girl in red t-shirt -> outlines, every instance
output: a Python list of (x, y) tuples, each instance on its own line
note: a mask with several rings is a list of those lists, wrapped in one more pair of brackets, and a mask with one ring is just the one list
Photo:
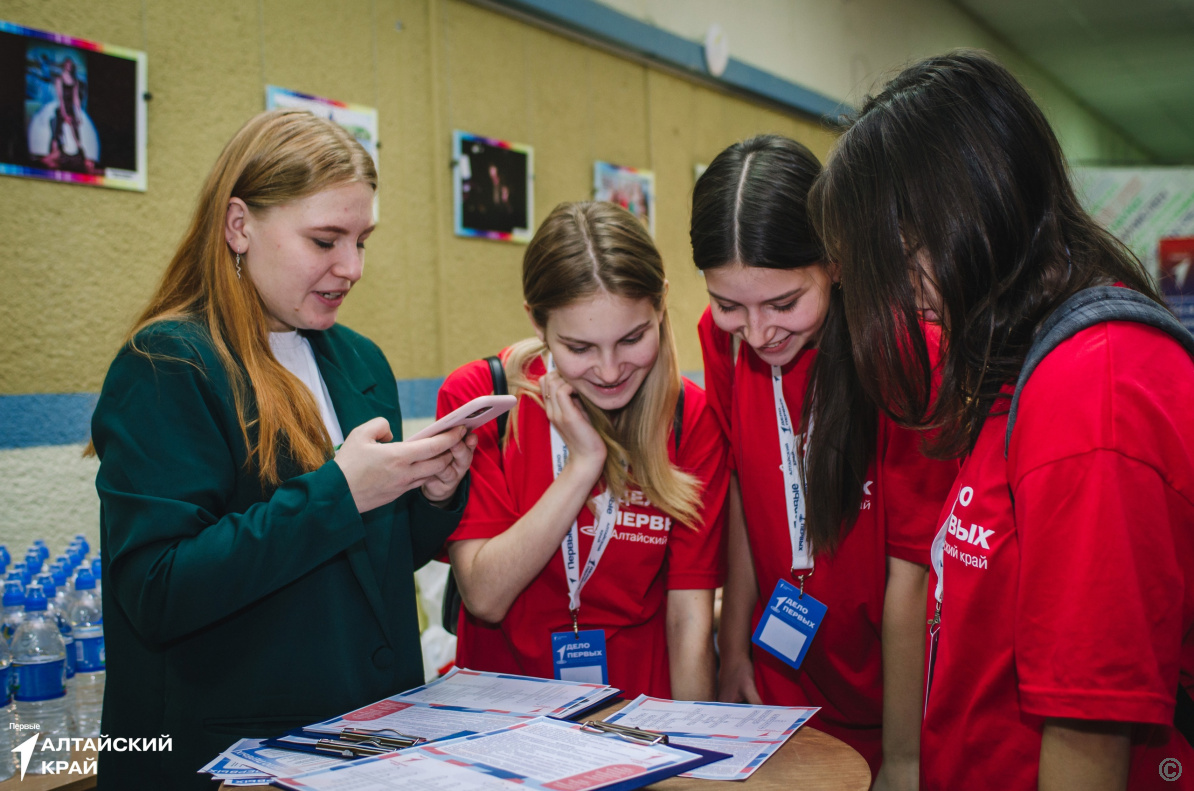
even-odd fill
[[(1124, 287), (1160, 301), (1155, 285), (1129, 251), (1086, 213), (1071, 185), (1060, 146), (1041, 110), (1009, 71), (981, 52), (957, 51), (912, 65), (869, 101), (841, 139), (809, 199), (830, 252), (841, 265), (854, 360), (866, 387), (911, 426), (936, 426), (935, 454), (963, 459), (957, 482), (944, 504), (933, 549), (933, 626), (920, 762), (927, 789), (1139, 789), (1189, 787), (1173, 781), (1194, 771), (1194, 748), (1175, 726), (1175, 709), (1194, 684), (1194, 420), (1194, 361), (1170, 334), (1136, 321), (1103, 321), (1070, 336), (1042, 359), (1023, 385), (1009, 441), (1009, 403), (1036, 336), (1069, 298), (1091, 287)], [(931, 364), (917, 324), (924, 315), (939, 317), (943, 337), (940, 365)], [(936, 395), (928, 399), (921, 384), (935, 372), (941, 377)]]
[[(475, 669), (600, 682), (602, 641), (607, 682), (629, 694), (711, 700), (715, 677), (712, 632), (713, 593), (721, 581), (721, 519), (727, 483), (725, 443), (700, 389), (680, 376), (665, 300), (667, 285), (660, 257), (642, 224), (626, 211), (608, 203), (560, 204), (539, 228), (523, 259), (523, 292), (535, 336), (502, 352), (510, 392), (519, 398), (503, 438), (492, 421), (479, 429), (469, 499), (448, 551), (465, 606), (459, 619), (457, 665)], [(438, 410), (442, 415), (495, 388), (487, 362), (477, 360), (450, 374), (440, 392)]]
[[(727, 577), (719, 635), (721, 700), (822, 707), (815, 724), (863, 753), (882, 787), (916, 786), (927, 566), (936, 517), (958, 467), (926, 459), (919, 451), (920, 437), (878, 417), (853, 375), (837, 277), (808, 221), (804, 199), (821, 166), (803, 145), (779, 136), (761, 136), (730, 146), (713, 161), (695, 186), (691, 232), (694, 261), (704, 274), (712, 303), (699, 323), (709, 400), (732, 444)], [(777, 654), (752, 643), (752, 635), (773, 605), (781, 579), (828, 607), (798, 669)], [(801, 459), (784, 470), (783, 459)], [(799, 492), (796, 502), (784, 493)]]

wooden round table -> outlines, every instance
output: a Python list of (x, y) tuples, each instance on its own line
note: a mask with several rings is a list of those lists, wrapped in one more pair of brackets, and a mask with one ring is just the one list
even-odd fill
[[(871, 783), (870, 769), (864, 758), (850, 746), (832, 736), (806, 725), (796, 732), (777, 752), (768, 759), (746, 781), (722, 781), (675, 777), (647, 787), (660, 791), (772, 791), (867, 791)], [(627, 702), (620, 702), (596, 713), (591, 719), (603, 719), (623, 707)]]

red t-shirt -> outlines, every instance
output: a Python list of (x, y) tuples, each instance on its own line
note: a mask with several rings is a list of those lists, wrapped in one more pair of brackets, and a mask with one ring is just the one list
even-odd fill
[[(609, 683), (633, 697), (641, 693), (670, 698), (669, 662), (666, 635), (666, 592), (675, 589), (712, 589), (720, 586), (723, 573), (721, 547), (724, 503), (727, 487), (726, 446), (700, 388), (685, 379), (683, 419), (679, 454), (669, 433), (668, 450), (672, 462), (702, 482), (701, 522), (693, 527), (677, 524), (671, 516), (651, 505), (637, 488), (629, 489), (620, 506), (615, 535), (582, 593), (580, 629), (604, 628), (606, 638)], [(499, 451), (496, 421), (481, 426), (471, 468), (470, 495), (460, 524), (449, 540), (488, 538), (501, 534), (532, 508), (553, 481), (550, 445), (550, 424), (542, 408), (531, 399), (521, 396), (517, 409), (517, 439)], [(559, 551), (514, 602), (500, 625), (486, 624), (464, 610), (458, 628), (457, 665), (475, 669), (552, 678), (551, 633), (572, 630), (563, 557)], [(491, 393), (494, 385), (486, 361), (469, 363), (450, 375), (439, 392), (438, 413), (442, 416), (480, 395)], [(593, 515), (587, 507), (578, 516), (580, 559), (587, 559), (593, 540)], [(528, 373), (533, 381), (544, 375), (543, 361), (535, 359)], [(604, 482), (599, 482), (592, 495), (604, 492)]]
[[(869, 467), (858, 519), (833, 557), (816, 556), (814, 574), (806, 579), (805, 592), (828, 606), (827, 614), (798, 672), (764, 650), (753, 648), (756, 687), (764, 703), (773, 705), (821, 706), (816, 726), (856, 748), (876, 772), (882, 760), (882, 655), (880, 642), (888, 556), (927, 566), (938, 513), (957, 471), (957, 463), (931, 460), (921, 455), (919, 434), (897, 428), (883, 417), (879, 420), (877, 458)], [(734, 364), (730, 335), (716, 327), (708, 308), (699, 323), (709, 403), (731, 439), (731, 458), (738, 475), (759, 591), (751, 626), (755, 629), (779, 579), (791, 581), (791, 549), (770, 365), (762, 360), (744, 343)], [(815, 351), (807, 348), (783, 369), (783, 395), (793, 421), (799, 421)]]
[(1161, 778), (1161, 761), (1178, 759), (1187, 773), (1194, 772), (1194, 751), (1171, 726), (1178, 683), (1190, 688), (1194, 672), (1194, 361), (1166, 334), (1136, 323), (1112, 322), (1087, 329), (1060, 345), (1040, 363), (1024, 388), (1008, 457), (1003, 458), (1007, 414), (989, 416), (938, 521), (954, 527), (945, 537), (942, 617), (925, 716), (921, 766), (926, 789), (1036, 789), (1044, 717), (1143, 723), (1134, 728), (1130, 788), (1176, 788)]

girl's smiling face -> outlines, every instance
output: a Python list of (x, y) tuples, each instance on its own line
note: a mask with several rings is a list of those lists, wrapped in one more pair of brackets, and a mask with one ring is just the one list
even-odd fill
[(719, 328), (742, 339), (767, 364), (782, 366), (791, 362), (803, 348), (815, 345), (828, 310), (830, 289), (834, 281), (826, 266), (819, 264), (793, 269), (776, 269), (732, 263), (704, 271), (714, 322)]
[(624, 408), (634, 396), (654, 365), (659, 353), (662, 312), (656, 310), (649, 299), (631, 299), (602, 291), (550, 312), (546, 327), (535, 327), (536, 333), (548, 346), (561, 377), (595, 406), (608, 411)]

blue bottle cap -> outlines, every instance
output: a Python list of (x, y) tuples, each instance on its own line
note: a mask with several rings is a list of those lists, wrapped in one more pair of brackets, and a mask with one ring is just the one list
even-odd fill
[(50, 553), (47, 545), (46, 545), (44, 540), (38, 539), (33, 542), (33, 544), (30, 549), (37, 552), (42, 561), (48, 559)]
[(45, 611), (47, 608), (47, 597), (40, 587), (36, 585), (31, 585), (26, 592), (25, 611), (28, 612)]
[(31, 573), (35, 575), (41, 572), (42, 565), (42, 559), (39, 553), (31, 550), (26, 556), (25, 561), (27, 569), (31, 569)]
[(2, 607), (23, 606), (25, 603), (25, 596), (24, 587), (20, 580), (10, 579), (5, 582), (2, 603)]
[(1, 560), (5, 566), (12, 562), (12, 558), (6, 546), (0, 544), (0, 562)]
[(102, 565), (101, 558), (97, 557), (91, 561), (91, 570), (93, 575), (97, 580), (101, 579)]
[(95, 590), (95, 579), (90, 570), (85, 567), (80, 569), (75, 581), (75, 588), (77, 591), (86, 590)]
[(51, 577), (56, 588), (60, 588), (65, 587), (68, 576), (66, 569), (62, 566), (54, 563), (50, 570)]
[(78, 534), (74, 540), (79, 544), (83, 551), (83, 554), (85, 555), (90, 552), (90, 547), (89, 543), (86, 538), (83, 534)]
[(8, 572), (6, 576), (6, 580), (15, 580), (20, 582), (23, 588), (24, 585), (23, 574), (23, 568), (17, 568), (15, 564)]
[(50, 574), (42, 574), (37, 577), (37, 585), (39, 585), (46, 599), (51, 599), (55, 597), (57, 592), (52, 578)]

